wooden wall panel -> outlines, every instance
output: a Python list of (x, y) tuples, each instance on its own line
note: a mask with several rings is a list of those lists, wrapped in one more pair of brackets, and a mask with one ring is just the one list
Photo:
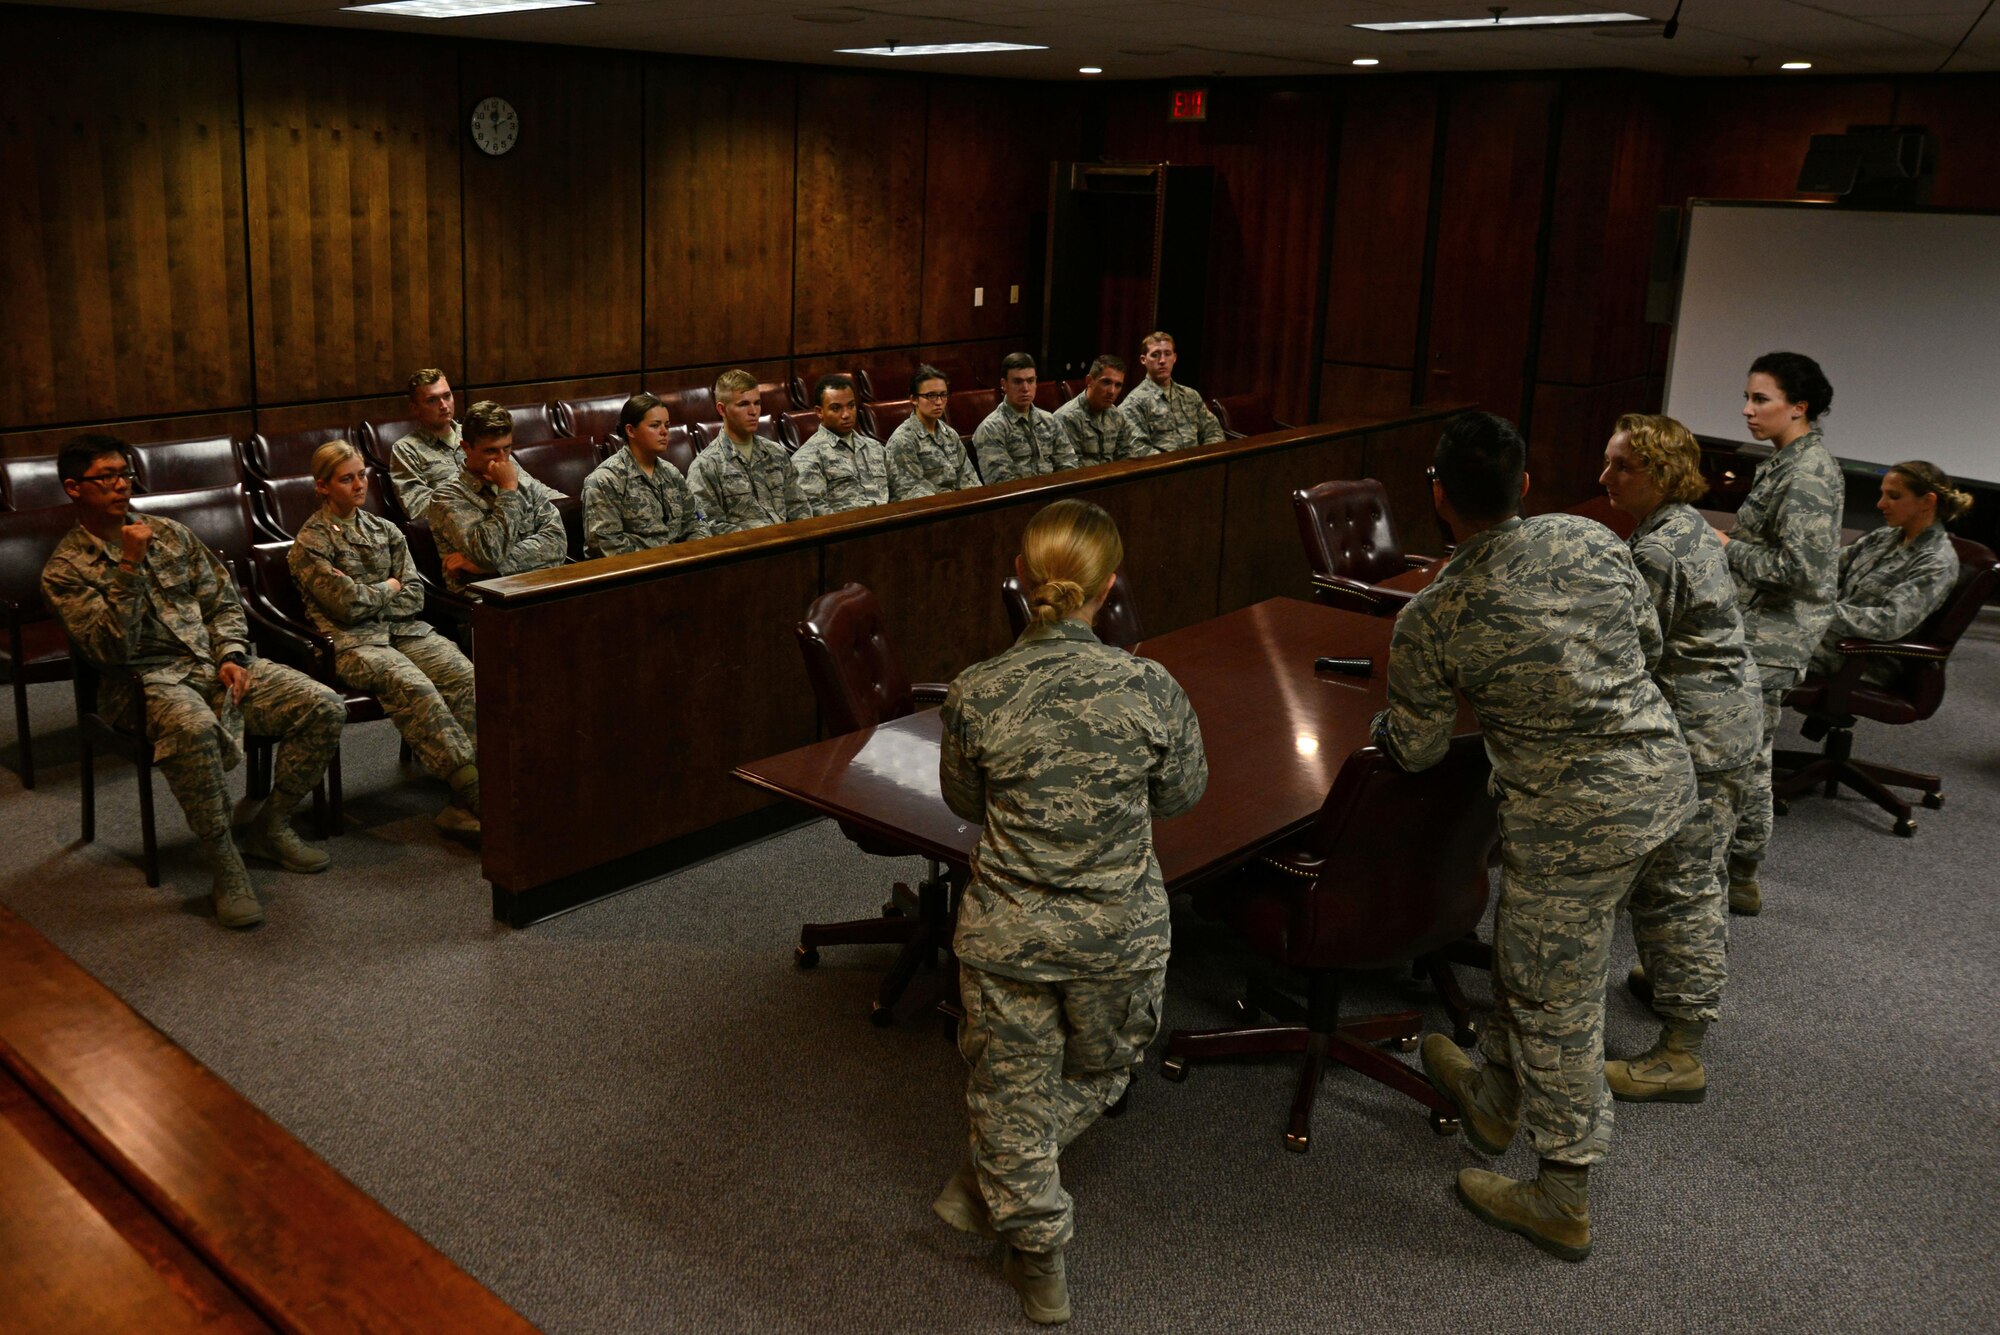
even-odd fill
[(654, 59), (647, 62), (645, 99), (646, 305), (644, 364), (649, 368), (702, 365), (727, 359), (783, 357), (791, 351), (796, 89), (796, 73), (787, 67), (688, 59)]
[(1413, 377), (1411, 370), (1327, 363), (1321, 367), (1321, 385), (1318, 420), (1329, 420), (1360, 413), (1393, 413), (1410, 406)]
[(1764, 199), (1824, 198), (1796, 195), (1794, 188), (1812, 133), (1841, 133), (1850, 124), (1884, 124), (1890, 119), (1895, 88), (1887, 81), (1798, 81), (1787, 79), (1691, 80), (1675, 84), (1673, 97), (1675, 119), (1668, 202), (1680, 203), (1690, 198)]
[(2000, 209), (2000, 75), (1984, 74), (1901, 80), (1897, 86), (1896, 124), (1924, 125), (1938, 137), (1940, 147), (1930, 203), (1936, 207)]
[(799, 74), (793, 345), (797, 354), (918, 343), (923, 296), (914, 289), (924, 271), (921, 259), (926, 209), (924, 120), (912, 110), (923, 106), (924, 85), (913, 77), (812, 69)]
[(641, 361), (641, 185), (634, 154), (641, 132), (641, 61), (605, 51), (483, 44), (463, 48), (459, 108), (462, 119), (487, 95), (511, 101), (522, 121), (518, 145), (503, 157), (492, 158), (467, 143), (462, 153), (464, 184), (466, 382), (503, 382), (637, 370)]
[(237, 407), (251, 401), (235, 43), (230, 30), (219, 26), (11, 9), (0, 20), (0, 174), (7, 203), (0, 210), (0, 424), (19, 426)]
[(1325, 360), (1410, 370), (1415, 360), (1428, 222), (1438, 98), (1436, 81), (1425, 79), (1349, 83), (1343, 111), (1333, 213), (1324, 354)]
[[(460, 203), (460, 125), (453, 46), (433, 41), (416, 50), (429, 66), (453, 77), (413, 79), (410, 39), (253, 25), (243, 30), (245, 133), (251, 297), (254, 305), (258, 395), (264, 403), (399, 393), (411, 369), (436, 365), (458, 378), (465, 364)], [(340, 78), (323, 77), (330, 66), (342, 70)]]
[(1597, 480), (1601, 471), (1603, 448), (1618, 417), (1627, 412), (1656, 412), (1660, 404), (1662, 381), (1652, 377), (1590, 386), (1570, 386), (1542, 383), (1536, 387), (1533, 433), (1529, 441), (1528, 466), (1532, 484), (1523, 509), (1530, 514), (1564, 510), (1602, 492)]
[(36, 428), (0, 434), (0, 457), (25, 457), (55, 454), (70, 438), (83, 433), (108, 433), (133, 445), (175, 440), (247, 436), (255, 427), (252, 412), (246, 410), (133, 420), (127, 419), (90, 423), (73, 423), (55, 427)]
[(1406, 553), (1440, 554), (1451, 541), (1434, 509), (1431, 485), (1424, 473), (1434, 457), (1436, 444), (1448, 419), (1440, 419), (1370, 433), (1364, 441), (1361, 475), (1382, 481), (1399, 542)]

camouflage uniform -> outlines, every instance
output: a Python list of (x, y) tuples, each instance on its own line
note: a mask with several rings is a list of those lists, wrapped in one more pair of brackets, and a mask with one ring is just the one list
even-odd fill
[(436, 491), (456, 475), (463, 463), (460, 428), (454, 422), (442, 436), (420, 428), (401, 438), (392, 446), (389, 471), (397, 498), (407, 516), (415, 520), (424, 516)]
[(199, 839), (227, 840), (231, 807), (224, 774), (240, 763), (244, 733), (280, 740), (272, 781), (272, 805), (288, 811), (318, 782), (340, 738), (346, 715), (340, 696), (302, 673), (267, 660), (252, 660), (246, 696), (233, 704), (218, 672), (227, 655), (250, 653), (247, 623), (234, 581), (221, 560), (185, 527), (171, 519), (145, 515), (153, 536), (138, 573), (118, 569), (119, 552), (79, 525), (59, 543), (42, 573), (43, 594), (87, 660), (100, 667), (126, 670), (105, 673), (99, 699), (100, 713), (130, 728), (142, 724), (153, 745), (154, 759)]
[(1728, 858), (1731, 882), (1755, 880), (1772, 831), (1772, 751), (1786, 693), (1797, 683), (1830, 618), (1836, 594), (1840, 520), (1845, 492), (1840, 470), (1816, 428), (1774, 454), (1759, 468), (1753, 486), (1741, 505), (1725, 553), (1737, 586), (1745, 633), (1759, 668), (1764, 699), (1763, 742), (1752, 770)]
[[(1838, 596), (1830, 621), (1807, 670), (1818, 677), (1837, 673), (1845, 660), (1837, 645), (1845, 637), (1892, 641), (1906, 637), (1944, 604), (1957, 580), (1961, 563), (1944, 525), (1935, 523), (1906, 543), (1899, 528), (1884, 525), (1839, 551)], [(1886, 685), (1896, 680), (1900, 666), (1892, 660), (1873, 656), (1864, 663), (1862, 680)]]
[(977, 487), (982, 483), (956, 430), (941, 417), (934, 432), (925, 430), (919, 417), (914, 413), (893, 431), (885, 447), (889, 465), (890, 499), (899, 501)]
[[(314, 626), (334, 644), (336, 675), (349, 687), (376, 696), (428, 773), (448, 780), (460, 767), (476, 763), (477, 731), (473, 666), (455, 644), (418, 619), (424, 607), (424, 591), (405, 539), (394, 523), (361, 509), (342, 520), (324, 506), (303, 522), (288, 555), (288, 564)], [(397, 591), (386, 587), (392, 577), (401, 583)]]
[(1615, 914), (1651, 852), (1673, 835), (1695, 809), (1695, 783), (1688, 752), (1668, 705), (1648, 672), (1661, 653), (1660, 629), (1643, 581), (1624, 544), (1599, 523), (1571, 514), (1507, 520), (1462, 542), (1435, 579), (1396, 618), (1388, 674), (1389, 707), (1374, 720), (1374, 739), (1407, 770), (1427, 769), (1446, 754), (1462, 693), (1479, 717), (1501, 802), (1502, 872), (1494, 942), (1495, 1011), (1480, 1040), (1489, 1065), (1519, 1083), (1524, 1121), (1540, 1158), (1585, 1166), (1603, 1157), (1612, 1129), (1611, 1101), (1603, 1076), (1604, 989)]
[(1130, 420), (1117, 403), (1101, 413), (1091, 412), (1086, 394), (1080, 394), (1057, 409), (1053, 415), (1054, 420), (1076, 456), (1079, 467), (1150, 455), (1155, 452), (1140, 439)]
[(1077, 454), (1054, 420), (1054, 415), (1032, 404), (1025, 416), (1004, 401), (995, 407), (975, 430), (973, 441), (981, 477), (989, 485), (1021, 478), (1040, 476), (1077, 467)]
[(591, 555), (618, 555), (709, 536), (710, 527), (678, 468), (664, 458), (656, 460), (649, 476), (629, 447), (621, 448), (586, 477), (582, 492), (586, 550)]
[(889, 503), (890, 497), (889, 459), (883, 444), (857, 430), (841, 437), (823, 426), (791, 456), (799, 490), (811, 515), (819, 516)]
[(764, 437), (753, 437), (747, 459), (725, 430), (694, 459), (686, 479), (697, 506), (706, 517), (714, 534), (732, 533), (810, 517), (789, 457), (781, 445)]
[(1071, 1200), (1061, 1186), (1059, 1150), (1118, 1098), (1159, 1027), (1162, 986), (1169, 949), (1168, 901), (1152, 840), (1152, 822), (1191, 808), (1206, 788), (1207, 767), (1197, 719), (1181, 688), (1161, 665), (1104, 645), (1079, 621), (1065, 620), (1050, 628), (1030, 628), (1012, 648), (959, 674), (942, 709), (941, 788), (954, 813), (985, 825), (962, 899), (955, 936), (965, 1013), (959, 1039), (969, 1074), (970, 1158), (996, 1231), (1012, 1245), (1042, 1253), (1066, 1245), (1073, 1228)]
[(1670, 500), (1639, 522), (1629, 541), (1634, 560), (1649, 588), (1665, 642), (1654, 677), (1682, 728), (1696, 774), (1697, 808), (1686, 824), (1649, 859), (1629, 899), (1635, 938), (1653, 993), (1653, 1007), (1662, 1017), (1682, 1021), (1716, 1021), (1726, 976), (1727, 900), (1722, 878), (1729, 842), (1761, 737), (1762, 703), (1757, 671), (1745, 638), (1723, 546), (1692, 506)]
[(1164, 389), (1148, 376), (1129, 392), (1120, 407), (1133, 426), (1140, 445), (1149, 453), (1164, 453), (1223, 441), (1227, 437), (1219, 421), (1194, 389), (1173, 381)]
[[(516, 490), (507, 491), (462, 467), (456, 475), (437, 490), (424, 517), (433, 531), (440, 558), (457, 551), (497, 576), (556, 567), (565, 561), (568, 549), (565, 525), (553, 502), (562, 495), (519, 470)], [(450, 592), (464, 592), (468, 583), (447, 568), (444, 579)], [(490, 577), (476, 574), (474, 580)]]

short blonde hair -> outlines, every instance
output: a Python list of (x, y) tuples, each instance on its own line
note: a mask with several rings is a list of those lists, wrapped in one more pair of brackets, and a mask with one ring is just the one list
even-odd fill
[(315, 482), (322, 483), (330, 482), (335, 472), (349, 460), (363, 458), (361, 451), (347, 441), (336, 440), (320, 445), (310, 459), (310, 472)]
[(1626, 414), (1618, 419), (1613, 433), (1626, 436), (1629, 447), (1647, 467), (1667, 499), (1692, 503), (1708, 493), (1709, 485), (1701, 472), (1699, 446), (1690, 429), (1671, 417), (1648, 414)]
[(760, 383), (757, 377), (742, 369), (732, 369), (722, 373), (714, 384), (713, 393), (718, 408), (729, 398), (746, 389), (757, 389)]
[(1969, 510), (1973, 503), (1973, 497), (1968, 493), (1954, 487), (1950, 478), (1936, 465), (1927, 461), (1913, 460), (1899, 463), (1886, 471), (1901, 475), (1919, 496), (1933, 494), (1937, 497), (1937, 520), (1947, 522), (1957, 519)]
[(1163, 342), (1177, 349), (1176, 341), (1173, 335), (1163, 330), (1155, 330), (1144, 335), (1141, 340), (1142, 353), (1150, 348), (1153, 343)]
[(1031, 520), (1023, 535), (1021, 556), (1033, 626), (1048, 627), (1082, 607), (1123, 563), (1123, 541), (1111, 516), (1098, 505), (1077, 499), (1063, 499), (1044, 508)]

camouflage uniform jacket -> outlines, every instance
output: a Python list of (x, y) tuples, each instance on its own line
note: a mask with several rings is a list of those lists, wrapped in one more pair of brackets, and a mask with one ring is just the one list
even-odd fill
[(1612, 866), (1642, 856), (1677, 831), (1695, 807), (1694, 770), (1673, 713), (1649, 673), (1663, 646), (1648, 590), (1624, 544), (1604, 526), (1581, 516), (1552, 514), (1504, 521), (1461, 544), (1432, 583), (1405, 607), (1394, 625), (1388, 674), (1389, 707), (1374, 722), (1374, 739), (1407, 770), (1427, 769), (1445, 756), (1462, 693), (1479, 718), (1501, 803), (1500, 820), (1508, 863), (1530, 874), (1566, 873)]
[(941, 788), (952, 811), (984, 826), (958, 916), (955, 944), (959, 958), (981, 970), (1023, 979), (1065, 979), (1164, 967), (1169, 951), (1168, 901), (1153, 844), (1152, 822), (1191, 808), (1206, 789), (1207, 767), (1198, 721), (1181, 687), (1160, 664), (1100, 643), (1086, 625), (1069, 619), (1048, 628), (1031, 627), (1012, 647), (958, 675), (942, 708)]
[(693, 460), (686, 478), (697, 505), (708, 521), (713, 534), (725, 534), (810, 517), (789, 457), (781, 445), (764, 437), (754, 437), (747, 462), (725, 429)]
[(886, 445), (891, 499), (898, 501), (977, 487), (982, 483), (956, 430), (941, 418), (934, 432), (925, 430), (919, 417), (914, 413), (895, 429)]
[(663, 457), (657, 460), (649, 476), (628, 446), (619, 449), (589, 474), (581, 490), (586, 549), (592, 555), (618, 555), (709, 536), (711, 529), (678, 468)]
[(1760, 667), (1803, 670), (1831, 617), (1837, 592), (1840, 519), (1845, 491), (1840, 470), (1815, 429), (1774, 454), (1760, 469), (1738, 512), (1726, 549), (1728, 565), (1737, 583), (1746, 635)]
[[(1843, 638), (1896, 641), (1910, 634), (1945, 603), (1957, 581), (1961, 564), (1945, 526), (1935, 522), (1914, 539), (1904, 543), (1901, 529), (1888, 525), (1872, 531), (1839, 553), (1838, 596), (1830, 622), (1811, 662), (1811, 671), (1821, 676), (1837, 672), (1845, 658), (1836, 647)], [(1900, 664), (1884, 658), (1869, 658), (1862, 669), (1862, 679), (1884, 684), (1896, 680)]]
[[(435, 492), (425, 517), (433, 532), (440, 557), (459, 551), (485, 570), (505, 575), (559, 566), (568, 554), (565, 525), (553, 502), (562, 495), (520, 470), (516, 490), (507, 492), (461, 466), (460, 472)], [(447, 570), (446, 583), (451, 592), (463, 592), (467, 583)]]
[(975, 430), (973, 441), (981, 477), (989, 485), (1021, 478), (1040, 476), (1078, 467), (1077, 455), (1050, 412), (1032, 405), (1024, 416), (1004, 401), (995, 407)]
[(437, 435), (421, 428), (399, 439), (391, 448), (390, 474), (397, 498), (407, 516), (414, 519), (423, 517), (436, 490), (452, 479), (462, 466), (461, 431), (455, 422), (444, 435)]
[(1155, 452), (1140, 439), (1130, 420), (1116, 403), (1102, 413), (1094, 413), (1088, 408), (1088, 394), (1080, 394), (1057, 409), (1052, 417), (1077, 457), (1079, 467), (1150, 455)]
[(1743, 633), (1734, 584), (1728, 572), (1724, 549), (1705, 521), (1688, 503), (1667, 501), (1640, 522), (1628, 542), (1635, 562), (1649, 587), (1665, 644), (1653, 675), (1682, 728), (1697, 774), (1724, 771), (1752, 762), (1762, 742), (1763, 706), (1758, 672)]
[(885, 446), (871, 437), (857, 431), (842, 437), (823, 426), (792, 455), (792, 466), (810, 515), (818, 516), (889, 503), (890, 497), (889, 461)]
[(1223, 441), (1227, 437), (1219, 421), (1194, 389), (1176, 382), (1163, 389), (1152, 379), (1144, 378), (1128, 394), (1120, 407), (1134, 427), (1141, 446), (1151, 453), (1164, 453)]
[[(313, 624), (340, 652), (362, 646), (388, 646), (393, 638), (433, 634), (430, 625), (418, 620), (424, 606), (423, 587), (403, 534), (393, 522), (362, 509), (340, 520), (324, 505), (302, 524), (288, 555), (288, 565)], [(400, 582), (400, 589), (392, 592), (386, 585), (392, 577)]]

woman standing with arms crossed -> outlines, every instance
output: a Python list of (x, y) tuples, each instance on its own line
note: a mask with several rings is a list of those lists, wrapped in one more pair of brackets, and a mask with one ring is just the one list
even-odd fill
[(449, 639), (416, 618), (424, 606), (424, 593), (404, 537), (393, 523), (361, 508), (369, 486), (365, 460), (346, 442), (330, 442), (316, 450), (310, 465), (323, 506), (301, 525), (287, 561), (313, 623), (334, 644), (336, 673), (346, 686), (376, 696), (426, 770), (450, 784), (454, 799), (434, 817), (440, 830), (472, 836), (481, 832), (473, 666)]
[(1169, 943), (1169, 903), (1152, 839), (1152, 822), (1192, 808), (1206, 789), (1207, 767), (1197, 719), (1184, 693), (1163, 666), (1098, 642), (1090, 627), (1123, 558), (1122, 541), (1108, 513), (1087, 502), (1064, 499), (1037, 513), (1024, 534), (1015, 572), (1030, 591), (1031, 623), (1012, 648), (959, 674), (942, 708), (941, 785), (952, 811), (985, 825), (959, 911), (955, 940), (964, 1009), (958, 1044), (968, 1064), (969, 1159), (933, 1205), (956, 1228), (1006, 1242), (1003, 1271), (1032, 1321), (1057, 1324), (1070, 1316), (1063, 1251), (1073, 1232), (1072, 1204), (1057, 1169), (1059, 1151), (1119, 1098), (1158, 1028)]
[(1797, 684), (1833, 613), (1843, 488), (1840, 467), (1825, 447), (1817, 423), (1830, 406), (1833, 390), (1817, 363), (1800, 353), (1776, 352), (1759, 357), (1750, 368), (1742, 411), (1751, 436), (1775, 445), (1775, 453), (1760, 467), (1731, 533), (1719, 534), (1739, 593), (1746, 635), (1758, 665), (1764, 702), (1762, 739), (1728, 857), (1729, 911), (1752, 916), (1762, 909), (1758, 875), (1772, 831), (1772, 751), (1785, 695)]

